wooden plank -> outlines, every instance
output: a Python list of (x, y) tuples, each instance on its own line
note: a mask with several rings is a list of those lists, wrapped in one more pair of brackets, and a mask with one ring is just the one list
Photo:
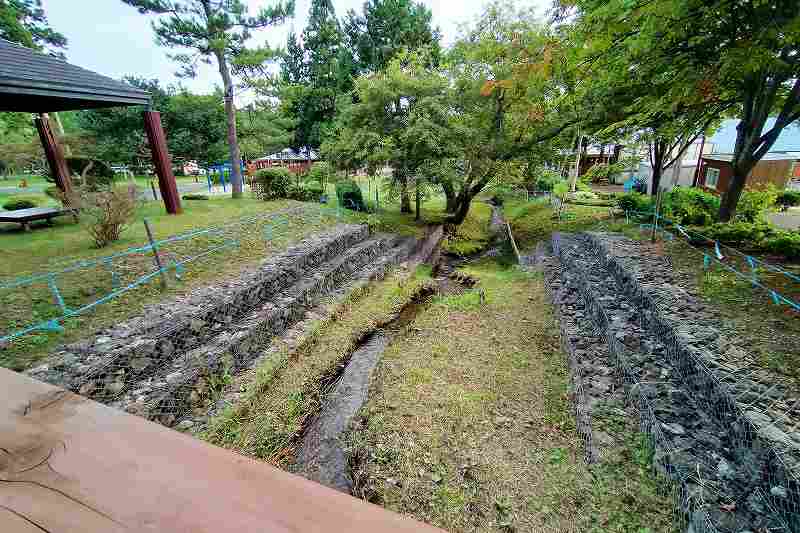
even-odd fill
[(378, 533), (433, 533), (442, 531), (242, 456), (5, 369), (0, 369), (0, 389), (4, 397), (0, 409), (0, 480), (0, 530), (5, 533), (52, 532), (112, 533), (121, 531), (275, 533), (321, 532)]
[(4, 212), (0, 212), (0, 222), (11, 222), (34, 221), (73, 213), (72, 210), (67, 209), (47, 208), (30, 208)]

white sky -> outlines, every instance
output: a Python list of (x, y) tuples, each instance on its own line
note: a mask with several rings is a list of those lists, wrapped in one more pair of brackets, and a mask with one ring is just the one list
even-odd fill
[[(66, 55), (69, 62), (114, 78), (130, 75), (159, 79), (164, 86), (179, 82), (175, 76), (176, 66), (167, 56), (168, 50), (156, 46), (150, 22), (154, 17), (141, 15), (134, 9), (117, 0), (43, 0), (43, 5), (51, 27), (65, 35), (69, 41)], [(422, 0), (432, 11), (434, 25), (441, 29), (445, 44), (451, 43), (457, 35), (459, 26), (477, 16), (486, 0)], [(299, 34), (306, 24), (311, 0), (296, 0), (295, 18), (285, 25), (270, 28), (255, 34), (251, 44), (267, 41), (273, 46), (285, 46), (287, 34), (293, 28)], [(180, 80), (182, 84), (193, 92), (208, 93), (221, 84), (215, 64), (209, 66), (200, 64), (198, 78)], [(349, 9), (360, 11), (364, 0), (333, 0), (337, 15), (341, 20)], [(543, 14), (551, 0), (517, 0), (517, 4), (536, 5)], [(259, 6), (268, 5), (268, 0), (246, 0), (253, 14)]]

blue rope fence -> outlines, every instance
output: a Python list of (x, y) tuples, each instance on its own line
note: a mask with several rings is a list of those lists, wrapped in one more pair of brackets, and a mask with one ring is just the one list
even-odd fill
[[(63, 332), (66, 320), (86, 313), (158, 278), (181, 280), (189, 264), (213, 255), (238, 248), (242, 245), (242, 237), (252, 238), (253, 234), (264, 241), (265, 249), (277, 246), (276, 241), (284, 237), (293, 223), (309, 228), (342, 220), (344, 211), (338, 207), (320, 206), (294, 208), (285, 213), (251, 215), (214, 227), (193, 230), (102, 257), (72, 262), (51, 270), (0, 281), (0, 300), (24, 302), (30, 310), (30, 316), (13, 319), (11, 330), (0, 336), (0, 348), (21, 337), (38, 331)], [(89, 301), (70, 306), (64, 294), (67, 285), (73, 293), (89, 292)], [(154, 259), (158, 252), (161, 264), (157, 269)], [(253, 226), (264, 225), (259, 233)], [(19, 328), (18, 319), (27, 322)], [(49, 315), (42, 320), (41, 314)]]
[[(653, 230), (667, 240), (681, 239), (692, 248), (703, 255), (703, 269), (708, 272), (715, 264), (768, 294), (775, 305), (787, 305), (800, 313), (800, 303), (794, 299), (769, 286), (760, 275), (760, 270), (769, 272), (785, 278), (790, 283), (795, 284), (800, 283), (800, 275), (790, 272), (783, 268), (726, 245), (689, 227), (681, 225), (654, 212), (631, 210), (625, 210), (626, 224), (639, 223), (640, 228)], [(699, 248), (696, 244), (707, 245), (706, 249)]]

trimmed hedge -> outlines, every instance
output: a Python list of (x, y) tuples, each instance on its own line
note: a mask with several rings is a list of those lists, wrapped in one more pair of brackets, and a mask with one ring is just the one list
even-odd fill
[(792, 207), (800, 205), (800, 191), (792, 190), (785, 190), (780, 192), (776, 198), (776, 205), (780, 206), (784, 210), (789, 207)]
[(3, 204), (3, 209), (10, 211), (13, 211), (37, 207), (38, 203), (36, 200), (29, 198), (16, 198), (10, 200)]

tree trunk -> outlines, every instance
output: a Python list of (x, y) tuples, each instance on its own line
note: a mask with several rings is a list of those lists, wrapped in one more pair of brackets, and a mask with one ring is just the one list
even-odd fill
[(652, 177), (651, 182), (652, 186), (651, 193), (652, 196), (657, 196), (663, 171), (661, 167), (660, 161), (657, 165), (652, 167)]
[(408, 177), (404, 169), (399, 169), (397, 179), (399, 183), (401, 196), (401, 213), (406, 213), (410, 214), (412, 212), (411, 207), (410, 197), (408, 189)]
[(728, 222), (733, 220), (739, 200), (746, 184), (747, 177), (752, 169), (755, 165), (756, 161), (750, 157), (743, 160), (736, 160), (732, 161), (732, 168), (733, 172), (727, 190), (723, 193), (720, 204), (719, 219), (720, 222)]
[(583, 149), (583, 137), (578, 133), (578, 145), (576, 154), (575, 171), (573, 176), (570, 181), (569, 188), (570, 192), (575, 192), (580, 169), (580, 165), (581, 157)]
[(417, 178), (415, 181), (415, 220), (420, 222), (421, 218), (421, 197), (420, 182)]
[(232, 188), (232, 198), (238, 198), (242, 197), (242, 185), (241, 158), (237, 135), (233, 88), (232, 80), (226, 60), (222, 51), (215, 52), (217, 59), (220, 73), (223, 79), (225, 108), (227, 123), (227, 138), (229, 149), (231, 168), (230, 180)]
[(455, 225), (460, 225), (465, 219), (468, 214), (471, 204), (471, 197), (466, 194), (461, 194), (458, 198), (458, 203), (457, 208), (452, 216), (448, 218), (448, 223)]
[(454, 213), (456, 209), (457, 205), (456, 203), (457, 199), (456, 193), (451, 183), (449, 182), (440, 183), (446, 199), (445, 213)]

